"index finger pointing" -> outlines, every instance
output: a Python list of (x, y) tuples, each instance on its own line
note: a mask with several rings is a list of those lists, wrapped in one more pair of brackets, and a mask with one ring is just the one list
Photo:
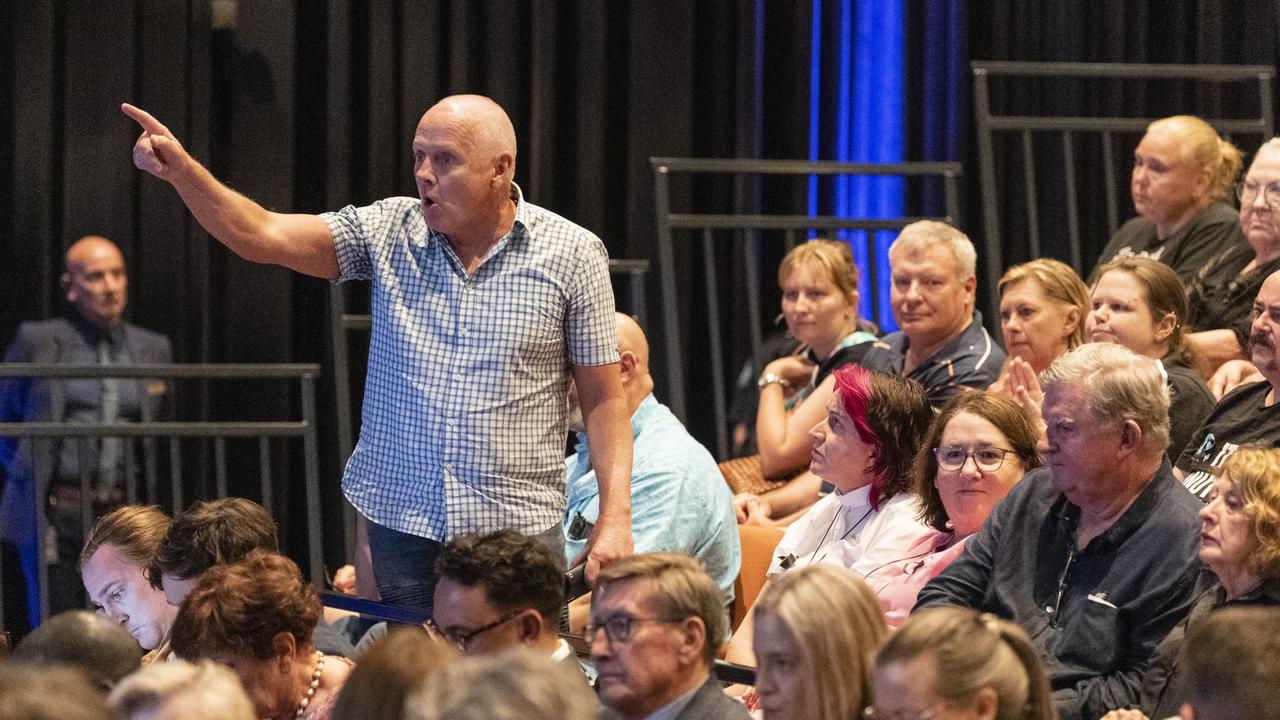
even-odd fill
[(146, 133), (162, 135), (168, 137), (172, 137), (172, 135), (166, 127), (146, 111), (127, 103), (122, 103), (121, 108), (122, 112), (139, 124)]

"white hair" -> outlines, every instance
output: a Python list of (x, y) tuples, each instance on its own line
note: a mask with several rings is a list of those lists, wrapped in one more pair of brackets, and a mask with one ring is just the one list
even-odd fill
[(175, 660), (168, 662), (156, 662), (125, 678), (109, 695), (107, 704), (127, 720), (144, 713), (149, 713), (172, 701), (181, 700), (181, 717), (193, 720), (255, 720), (256, 713), (239, 680), (231, 670), (207, 659), (194, 663)]
[(976, 251), (972, 242), (963, 232), (944, 222), (929, 220), (922, 220), (910, 224), (903, 228), (888, 250), (891, 258), (897, 252), (923, 251), (935, 246), (942, 245), (950, 250), (956, 262), (957, 269), (961, 280), (976, 276)]

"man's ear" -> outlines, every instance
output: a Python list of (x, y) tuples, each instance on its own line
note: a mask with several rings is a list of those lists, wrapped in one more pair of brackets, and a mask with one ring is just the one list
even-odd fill
[(533, 645), (541, 636), (545, 630), (541, 613), (534, 609), (529, 609), (522, 612), (515, 622), (519, 639), (524, 645)]
[(1133, 420), (1126, 420), (1123, 424), (1121, 430), (1121, 447), (1130, 451), (1136, 451), (1141, 445), (1143, 434), (1142, 428)]
[(70, 293), (72, 286), (72, 279), (69, 273), (63, 272), (60, 277), (60, 286), (64, 293)]
[(619, 354), (619, 362), (620, 370), (622, 374), (624, 383), (634, 372), (637, 366), (637, 357), (632, 351), (621, 351)]
[(494, 162), (494, 176), (490, 182), (495, 186), (504, 183), (514, 164), (514, 157), (508, 152), (503, 152), (498, 155)]
[(702, 662), (704, 649), (708, 641), (705, 624), (700, 617), (689, 617), (677, 626), (681, 633), (682, 642), (678, 654), (681, 661), (687, 664), (696, 664)]

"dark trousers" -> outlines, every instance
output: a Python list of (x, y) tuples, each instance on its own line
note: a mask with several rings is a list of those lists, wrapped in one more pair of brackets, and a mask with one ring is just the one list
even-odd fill
[[(436, 581), (435, 566), (442, 542), (393, 530), (368, 521), (368, 537), (374, 574), (382, 602), (432, 613)], [(549, 529), (532, 537), (546, 544), (560, 561), (561, 570), (564, 570), (564, 539), (561, 526), (557, 524)]]

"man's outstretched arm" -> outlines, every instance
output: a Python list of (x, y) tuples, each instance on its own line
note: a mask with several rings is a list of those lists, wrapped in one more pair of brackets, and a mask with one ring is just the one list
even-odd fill
[(133, 149), (133, 158), (135, 166), (169, 182), (177, 191), (189, 210), (206, 231), (238, 255), (250, 261), (281, 265), (305, 274), (330, 279), (338, 277), (339, 268), (332, 237), (325, 222), (316, 215), (274, 213), (226, 186), (189, 155), (169, 130), (146, 111), (126, 103), (121, 106), (122, 111), (141, 126), (142, 132)]

